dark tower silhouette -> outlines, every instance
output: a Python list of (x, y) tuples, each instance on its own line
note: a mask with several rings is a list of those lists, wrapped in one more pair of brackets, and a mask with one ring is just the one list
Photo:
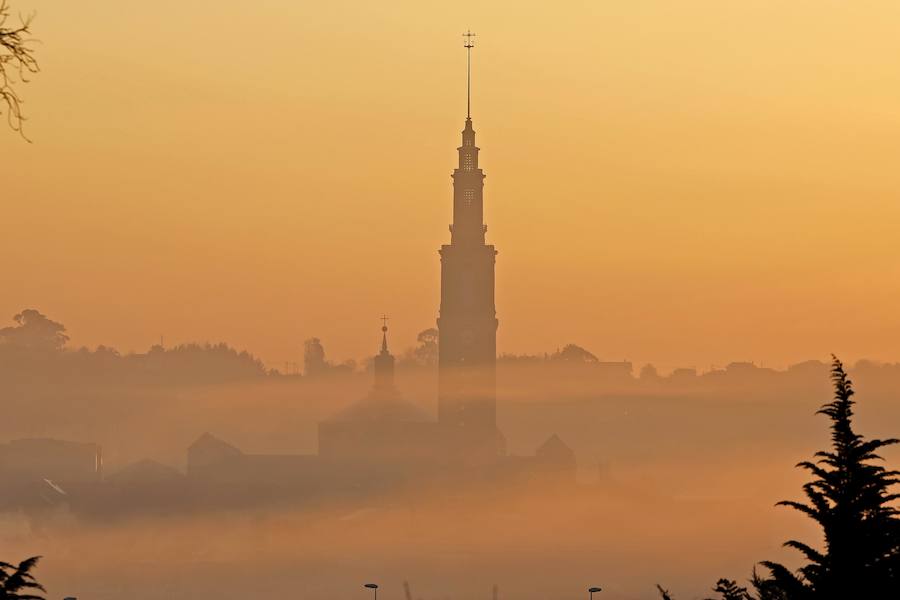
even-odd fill
[(441, 304), (437, 322), (439, 333), (439, 422), (466, 433), (462, 437), (473, 451), (497, 454), (499, 449), (497, 445), (495, 383), (497, 321), (494, 294), (494, 272), (496, 252), (494, 246), (485, 244), (486, 227), (483, 217), (483, 184), (485, 176), (479, 165), (470, 108), (472, 34), (467, 32), (465, 46), (467, 50), (467, 115), (462, 133), (462, 145), (458, 148), (459, 162), (453, 173), (453, 221), (450, 227), (451, 244), (441, 246)]

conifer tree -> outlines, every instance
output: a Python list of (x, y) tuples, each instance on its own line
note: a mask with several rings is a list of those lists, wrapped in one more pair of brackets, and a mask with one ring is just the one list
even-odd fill
[(31, 572), (41, 558), (36, 556), (27, 559), (16, 565), (0, 562), (0, 600), (46, 600), (42, 597), (31, 592), (45, 591), (43, 587), (36, 581)]
[(778, 563), (769, 561), (761, 563), (771, 572), (768, 578), (755, 578), (754, 583), (761, 600), (847, 600), (855, 598), (873, 600), (900, 598), (900, 523), (896, 502), (900, 495), (891, 492), (898, 483), (898, 472), (886, 469), (878, 463), (881, 459), (877, 450), (899, 442), (895, 439), (867, 440), (853, 430), (854, 391), (841, 362), (834, 356), (831, 375), (835, 390), (835, 399), (817, 411), (831, 419), (831, 450), (816, 453), (816, 460), (801, 462), (797, 466), (810, 472), (814, 479), (803, 486), (807, 502), (785, 501), (778, 503), (799, 511), (816, 521), (822, 530), (825, 544), (822, 552), (803, 542), (792, 539), (784, 544), (801, 552), (808, 562), (795, 573)]

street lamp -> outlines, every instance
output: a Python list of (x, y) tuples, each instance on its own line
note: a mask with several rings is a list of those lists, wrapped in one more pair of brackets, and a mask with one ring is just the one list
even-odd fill
[(590, 597), (590, 600), (593, 600), (593, 594), (597, 592), (601, 592), (602, 591), (600, 587), (592, 587), (588, 589)]
[(372, 589), (374, 593), (374, 600), (377, 600), (377, 590), (379, 586), (376, 584), (372, 583), (363, 584), (365, 588)]

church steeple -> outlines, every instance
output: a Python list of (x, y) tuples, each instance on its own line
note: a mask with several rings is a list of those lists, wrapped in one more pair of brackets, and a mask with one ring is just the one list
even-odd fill
[(382, 341), (380, 353), (374, 357), (374, 387), (376, 391), (394, 390), (394, 364), (395, 360), (388, 350), (386, 335), (388, 328), (386, 324), (388, 317), (382, 317), (383, 322), (382, 331)]
[(474, 46), (473, 38), (475, 34), (468, 32), (463, 35), (466, 39), (464, 46), (467, 50), (467, 114), (462, 135), (462, 144), (458, 149), (458, 165), (452, 174), (454, 189), (453, 223), (450, 228), (452, 244), (484, 244), (486, 228), (483, 222), (483, 182), (485, 175), (478, 165), (479, 148), (475, 144), (475, 136), (471, 116), (471, 51)]
[(479, 166), (479, 149), (475, 144), (475, 135), (471, 115), (471, 55), (474, 34), (464, 33), (467, 55), (467, 111), (457, 167), (453, 172), (453, 218), (450, 243), (441, 247), (441, 301), (438, 321), (439, 337), (439, 422), (455, 430), (466, 431), (473, 435), (470, 450), (496, 456), (496, 333), (498, 324), (494, 300), (494, 273), (496, 250), (485, 242), (486, 228), (483, 217), (483, 191), (485, 175)]

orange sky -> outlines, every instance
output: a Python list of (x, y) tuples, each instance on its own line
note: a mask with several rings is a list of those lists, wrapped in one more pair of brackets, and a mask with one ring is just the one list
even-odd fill
[(449, 239), (450, 177), (465, 112), (463, 30), (477, 32), (473, 113), (485, 171), (488, 236), (498, 248), (497, 289), (500, 352), (542, 352), (575, 341), (604, 358), (705, 368), (737, 359), (778, 365), (837, 352), (848, 358), (900, 359), (900, 200), (900, 76), (897, 2), (662, 0), (559, 2), (330, 2), (162, 0), (158, 2), (13, 0), (14, 9), (38, 14), (34, 26), (43, 73), (22, 89), (32, 145), (1, 131), (0, 321), (31, 306), (68, 325), (74, 343), (143, 350), (156, 341), (224, 340), (275, 365), (298, 359), (304, 337), (320, 336), (332, 358), (361, 357), (376, 350), (380, 313), (390, 313), (395, 348), (413, 344), (415, 332), (434, 324), (438, 301), (438, 247)]

